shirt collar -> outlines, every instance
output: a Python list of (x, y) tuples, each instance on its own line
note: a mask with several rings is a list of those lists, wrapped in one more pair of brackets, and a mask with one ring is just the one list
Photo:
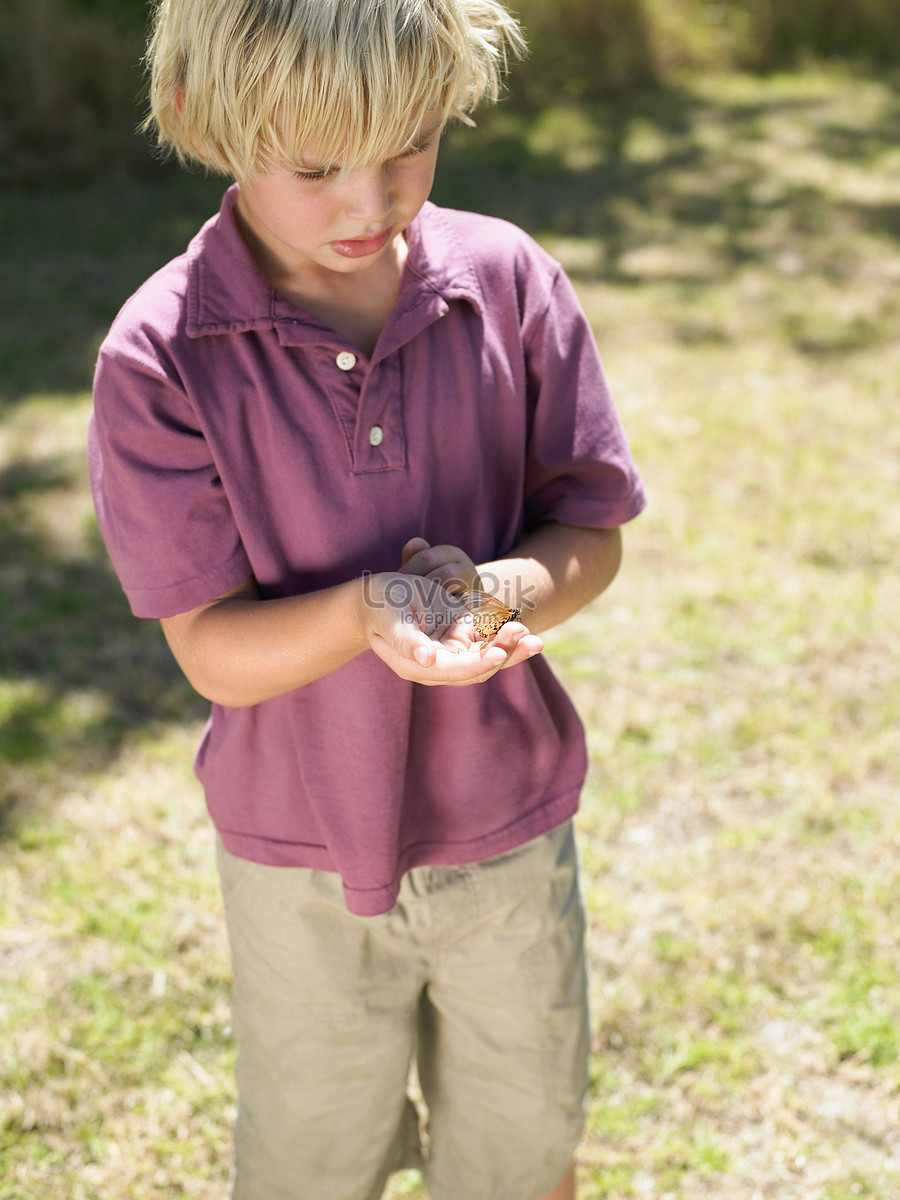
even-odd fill
[[(239, 188), (235, 183), (225, 192), (219, 212), (205, 224), (188, 247), (188, 308), (186, 333), (190, 337), (239, 332), (274, 327), (288, 302), (277, 293), (259, 271), (238, 230), (233, 211)], [(482, 314), (485, 307), (481, 285), (468, 249), (442, 209), (428, 201), (407, 230), (409, 252), (399, 303), (407, 310), (421, 302), (425, 295), (440, 296), (446, 301), (467, 300)]]

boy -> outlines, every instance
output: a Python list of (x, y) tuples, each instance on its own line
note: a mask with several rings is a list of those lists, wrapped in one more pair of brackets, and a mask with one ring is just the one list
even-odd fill
[[(89, 447), (99, 524), (135, 614), (160, 619), (177, 662), (214, 708), (196, 763), (215, 825), (233, 960), (239, 1096), (232, 1195), (239, 1200), (377, 1200), (391, 1171), (420, 1162), (432, 1200), (571, 1200), (586, 1086), (588, 1039), (582, 917), (571, 823), (586, 767), (578, 716), (542, 658), (539, 631), (569, 616), (611, 583), (620, 562), (619, 526), (643, 508), (643, 494), (584, 319), (564, 274), (526, 235), (503, 222), (439, 209), (428, 202), (442, 128), (497, 91), (507, 52), (521, 43), (515, 22), (495, 0), (162, 0), (150, 49), (152, 119), (164, 145), (234, 179), (217, 216), (125, 305), (101, 350)], [(483, 638), (467, 608), (485, 588), (526, 613)], [(427, 1111), (422, 1147), (405, 1080), (415, 1058)]]

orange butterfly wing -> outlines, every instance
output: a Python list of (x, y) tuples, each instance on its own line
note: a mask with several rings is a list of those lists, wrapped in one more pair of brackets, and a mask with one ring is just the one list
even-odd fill
[(486, 640), (493, 638), (506, 622), (518, 620), (522, 611), (518, 608), (511, 609), (495, 597), (478, 590), (462, 592), (461, 599), (472, 616), (474, 625), (479, 634)]

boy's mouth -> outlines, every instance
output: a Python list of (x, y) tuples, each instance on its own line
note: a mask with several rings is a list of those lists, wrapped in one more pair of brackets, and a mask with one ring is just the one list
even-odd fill
[(392, 225), (378, 234), (338, 240), (330, 244), (333, 251), (343, 257), (350, 258), (364, 257), (376, 253), (382, 249), (390, 239), (393, 229)]

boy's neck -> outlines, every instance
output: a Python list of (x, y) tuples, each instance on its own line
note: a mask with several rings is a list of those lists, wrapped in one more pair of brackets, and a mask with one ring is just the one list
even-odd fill
[(345, 337), (367, 357), (371, 357), (383, 328), (397, 299), (407, 255), (407, 244), (401, 235), (395, 241), (395, 245), (369, 271), (351, 275), (332, 273), (326, 278), (305, 275), (295, 276), (288, 275), (269, 280), (275, 290), (296, 305), (322, 320)]
[(238, 209), (234, 212), (238, 228), (260, 272), (278, 293), (295, 305), (323, 321), (345, 337), (369, 358), (373, 352), (381, 332), (396, 301), (408, 253), (406, 238), (400, 234), (375, 264), (362, 271), (345, 274), (298, 261), (292, 262), (274, 252), (271, 246), (260, 238)]

